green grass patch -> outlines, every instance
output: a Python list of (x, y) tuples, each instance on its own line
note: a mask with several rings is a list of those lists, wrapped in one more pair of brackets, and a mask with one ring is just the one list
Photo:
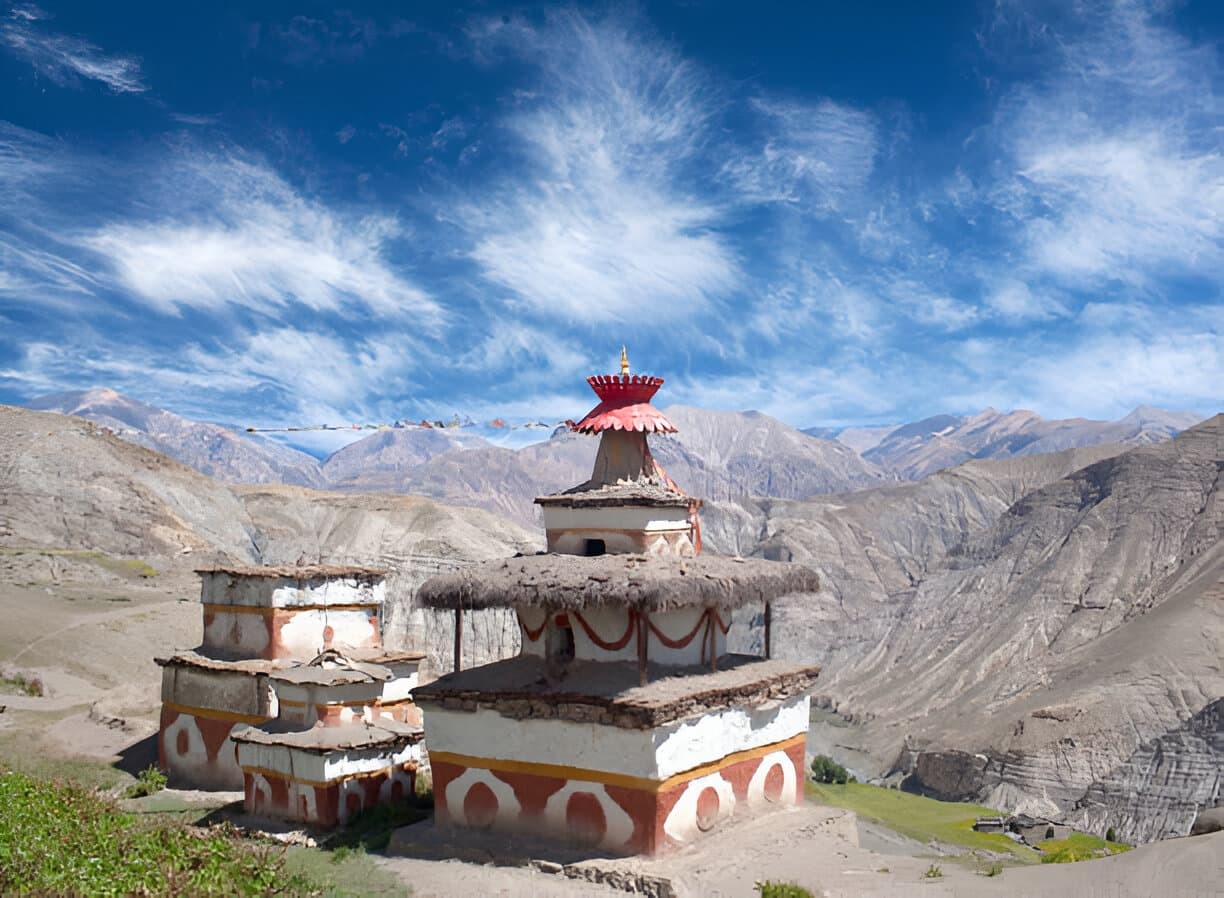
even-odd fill
[(137, 577), (144, 579), (156, 577), (159, 571), (141, 559), (120, 559), (95, 550), (82, 550), (62, 548), (21, 548), (0, 546), (0, 554), (13, 556), (27, 554), (62, 557), (94, 563), (112, 572), (128, 578)]
[(296, 846), (288, 849), (285, 858), (285, 871), (304, 877), (314, 884), (319, 894), (328, 898), (404, 898), (413, 891), (393, 873), (380, 866), (373, 857), (360, 850), (326, 851), (314, 848)]
[(166, 775), (154, 765), (150, 764), (147, 768), (140, 772), (135, 783), (128, 787), (123, 795), (127, 798), (139, 798), (152, 795), (165, 789), (168, 781)]
[(1060, 840), (1050, 840), (1037, 843), (1037, 847), (1043, 852), (1042, 863), (1068, 863), (1108, 856), (1130, 850), (1131, 846), (1121, 843), (1108, 841), (1089, 834), (1079, 833), (1072, 833), (1068, 838)]
[(862, 818), (878, 823), (903, 835), (924, 843), (934, 840), (950, 845), (1010, 855), (1021, 862), (1036, 862), (1038, 855), (1033, 851), (1001, 834), (975, 832), (972, 827), (977, 817), (999, 815), (997, 810), (966, 803), (944, 802), (905, 792), (861, 783), (835, 784), (817, 784), (809, 781), (806, 785), (808, 796), (819, 803), (852, 810)]
[(425, 776), (417, 776), (414, 795), (407, 801), (394, 804), (380, 804), (361, 812), (343, 828), (337, 831), (326, 843), (342, 859), (353, 853), (384, 850), (389, 843), (392, 832), (400, 827), (416, 823), (427, 818), (433, 807), (432, 785)]
[(18, 672), (8, 676), (0, 676), (0, 692), (5, 692), (36, 697), (42, 697), (45, 693), (44, 685), (38, 677), (28, 676)]
[(762, 898), (814, 898), (812, 892), (796, 884), (772, 881), (756, 882), (754, 888)]
[(0, 774), (0, 894), (99, 894), (218, 895), (311, 894), (319, 890), (305, 875), (286, 869), (284, 850), (250, 845), (228, 827), (203, 830), (142, 820), (75, 782), (41, 781), (13, 771)]

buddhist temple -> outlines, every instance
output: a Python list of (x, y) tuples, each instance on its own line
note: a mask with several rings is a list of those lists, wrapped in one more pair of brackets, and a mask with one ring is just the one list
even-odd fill
[(413, 794), (422, 757), (420, 713), (412, 698), (422, 655), (372, 649), (343, 652), (334, 649), (324, 652), (307, 664), (279, 670), (268, 675), (278, 701), (278, 719), (262, 725), (236, 728), (231, 735), (243, 777), (244, 809), (250, 814), (294, 821), (317, 827), (342, 826), (367, 807), (397, 802)]
[[(738, 816), (785, 807), (802, 800), (810, 692), (820, 669), (769, 658), (770, 603), (784, 595), (815, 592), (817, 575), (799, 565), (702, 553), (697, 501), (683, 493), (652, 458), (647, 436), (677, 430), (650, 402), (664, 380), (630, 374), (623, 349), (621, 373), (588, 378), (601, 402), (572, 429), (601, 436), (591, 479), (562, 493), (541, 497), (548, 552), (484, 563), (427, 580), (417, 595), (425, 607), (454, 610), (457, 632), (467, 609), (510, 608), (517, 612), (522, 640), (519, 656), (464, 671), (457, 654), (455, 671), (414, 692), (429, 738), (437, 825), (529, 833), (621, 854), (657, 854), (691, 842)], [(729, 654), (725, 645), (733, 611), (746, 605), (764, 609), (766, 657)]]
[(202, 579), (203, 642), (197, 649), (157, 659), (163, 670), (159, 764), (175, 785), (222, 790), (243, 790), (247, 812), (322, 826), (341, 824), (365, 807), (411, 795), (421, 757), (421, 713), (412, 699), (422, 655), (383, 650), (380, 623), (386, 572), (372, 567), (309, 566), (221, 567), (197, 571)]

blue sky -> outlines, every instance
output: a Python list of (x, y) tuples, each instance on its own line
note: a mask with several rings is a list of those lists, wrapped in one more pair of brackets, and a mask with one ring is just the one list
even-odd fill
[(580, 415), (592, 400), (582, 377), (611, 370), (625, 342), (637, 369), (668, 378), (659, 402), (766, 411), (798, 426), (910, 420), (938, 412), (1027, 407), (1049, 416), (1118, 417), (1141, 403), (1216, 413), (1224, 396), (1224, 83), (1221, 68), (1224, 8), (1209, 2), (853, 4), (686, 2), (635, 6), (412, 5), (45, 3), (0, 8), (0, 401), (19, 402), (47, 392), (104, 385), (190, 416), (253, 425), (451, 416), (558, 419)]

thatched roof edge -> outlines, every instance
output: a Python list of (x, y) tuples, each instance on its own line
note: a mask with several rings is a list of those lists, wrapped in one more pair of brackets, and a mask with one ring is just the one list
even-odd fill
[(712, 607), (728, 609), (775, 600), (785, 595), (816, 592), (820, 586), (817, 573), (798, 564), (703, 554), (688, 558), (635, 555), (605, 555), (592, 558), (557, 554), (543, 554), (485, 562), (426, 580), (416, 595), (422, 606), (438, 609), (542, 606), (558, 610), (572, 610), (588, 607), (620, 606), (650, 613), (686, 607)]

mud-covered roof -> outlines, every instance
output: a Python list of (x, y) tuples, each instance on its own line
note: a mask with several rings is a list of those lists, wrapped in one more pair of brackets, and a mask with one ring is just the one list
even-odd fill
[(295, 579), (308, 580), (336, 578), (375, 580), (385, 578), (389, 572), (382, 568), (359, 566), (314, 564), (310, 565), (286, 565), (249, 566), (216, 566), (196, 569), (195, 573), (200, 575), (215, 574), (225, 574), (236, 577), (278, 579)]
[(430, 578), (419, 589), (416, 600), (425, 607), (478, 609), (498, 607), (542, 606), (560, 610), (605, 606), (621, 606), (649, 612), (688, 607), (736, 608), (749, 603), (761, 603), (792, 594), (817, 592), (819, 585), (817, 573), (799, 564), (705, 554), (689, 557), (608, 554), (592, 557), (556, 554), (538, 554), (484, 562)]
[(425, 656), (421, 653), (389, 652), (379, 649), (328, 649), (305, 664), (276, 672), (272, 676), (275, 680), (297, 684), (340, 685), (391, 681), (396, 675), (389, 665), (422, 660)]
[(673, 489), (663, 483), (646, 480), (639, 480), (610, 484), (600, 484), (589, 481), (559, 493), (538, 497), (533, 501), (541, 506), (572, 507), (587, 507), (591, 506), (608, 507), (687, 507), (695, 502), (699, 506), (701, 501)]
[(204, 656), (192, 651), (181, 651), (168, 656), (154, 658), (155, 663), (163, 667), (176, 666), (218, 671), (247, 673), (251, 675), (268, 674), (292, 668), (300, 662), (290, 659), (250, 659), (228, 660)]
[(563, 678), (550, 681), (544, 661), (531, 655), (518, 657), (446, 675), (414, 691), (414, 699), (428, 711), (429, 706), (466, 711), (490, 709), (513, 718), (557, 718), (637, 729), (655, 727), (684, 717), (734, 705), (754, 707), (809, 692), (819, 676), (820, 667), (742, 655), (727, 655), (720, 659), (720, 670), (712, 672), (705, 667), (673, 668), (650, 665), (650, 682), (641, 687), (639, 669), (635, 662), (574, 662), (568, 665)]
[(305, 730), (290, 722), (275, 721), (257, 726), (235, 729), (231, 734), (232, 741), (269, 745), (280, 745), (322, 754), (335, 750), (397, 747), (420, 741), (424, 734), (423, 728), (390, 720), (381, 720), (376, 723), (358, 721), (336, 726), (326, 726), (321, 723)]

